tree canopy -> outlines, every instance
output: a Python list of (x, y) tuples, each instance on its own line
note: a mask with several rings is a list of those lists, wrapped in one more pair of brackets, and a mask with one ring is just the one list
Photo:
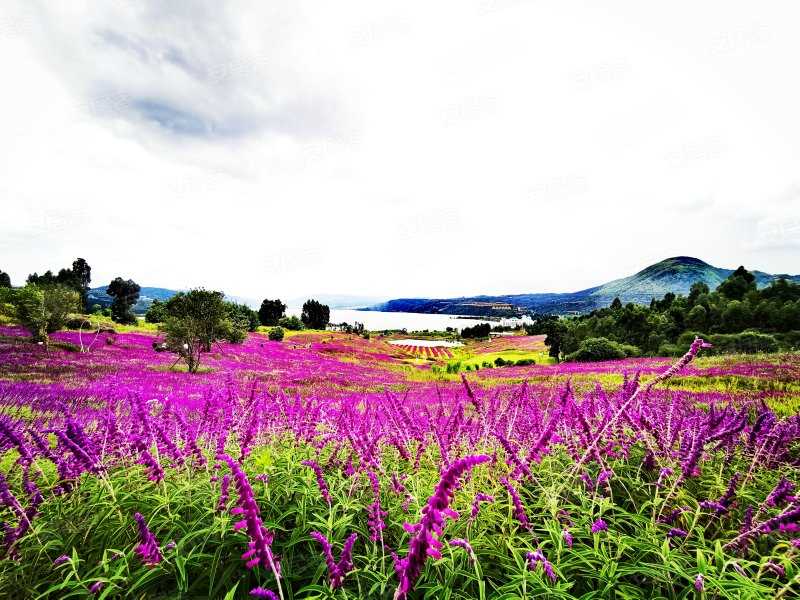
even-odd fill
[(41, 275), (35, 272), (27, 277), (27, 283), (41, 286), (60, 285), (73, 289), (80, 295), (81, 306), (80, 310), (87, 311), (88, 293), (91, 280), (91, 267), (84, 258), (77, 258), (72, 264), (71, 268), (61, 268), (56, 275), (50, 269)]
[(29, 284), (24, 287), (14, 291), (12, 299), (16, 312), (16, 318), (23, 327), (28, 330), (35, 340), (47, 344), (50, 334), (64, 327), (69, 314), (79, 310), (80, 304), (80, 295), (75, 290), (63, 285), (54, 284), (46, 285), (37, 285)]
[(330, 311), (329, 307), (314, 299), (309, 299), (304, 304), (302, 308), (301, 319), (306, 327), (312, 329), (325, 329), (330, 320)]
[(138, 301), (141, 287), (131, 279), (125, 280), (118, 276), (111, 282), (107, 288), (106, 293), (114, 298), (111, 307), (111, 313), (112, 319), (116, 322), (124, 324), (136, 324), (136, 319), (132, 312), (132, 308)]
[(185, 362), (190, 373), (195, 373), (199, 367), (201, 353), (210, 352), (214, 343), (220, 340), (235, 342), (243, 341), (254, 318), (255, 312), (246, 307), (253, 314), (243, 318), (245, 314), (241, 305), (224, 301), (223, 292), (196, 289), (188, 292), (180, 292), (165, 303), (162, 330), (166, 335), (167, 350), (178, 354)]
[(277, 325), (279, 320), (283, 317), (285, 313), (286, 305), (279, 299), (272, 300), (268, 299), (264, 299), (258, 312), (258, 316), (261, 324), (265, 326), (273, 326)]

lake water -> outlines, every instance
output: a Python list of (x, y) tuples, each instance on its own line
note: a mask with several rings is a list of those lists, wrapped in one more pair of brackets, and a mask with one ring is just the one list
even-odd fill
[[(348, 323), (353, 325), (357, 322), (362, 323), (367, 330), (376, 331), (388, 329), (405, 329), (410, 332), (427, 330), (432, 331), (444, 331), (448, 327), (461, 330), (465, 327), (487, 322), (498, 325), (498, 321), (490, 321), (477, 318), (458, 318), (452, 315), (397, 312), (361, 311), (350, 309), (330, 309), (330, 324)], [(296, 309), (287, 309), (286, 315), (299, 317), (302, 311), (297, 307)]]
[(459, 342), (453, 342), (442, 340), (432, 340), (410, 339), (402, 339), (398, 340), (392, 340), (387, 343), (400, 346), (438, 347), (445, 347), (449, 348), (463, 346), (463, 344)]

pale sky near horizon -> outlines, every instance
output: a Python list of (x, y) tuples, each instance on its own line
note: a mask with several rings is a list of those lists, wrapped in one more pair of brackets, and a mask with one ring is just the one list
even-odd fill
[(721, 267), (745, 266), (774, 273), (800, 273), (800, 84), (798, 73), (800, 5), (795, 2), (605, 2), (494, 0), (426, 2), (199, 2), (167, 1), (43, 2), (23, 0), (0, 5), (0, 59), (5, 80), (0, 117), (0, 266), (19, 285), (31, 271), (57, 270), (81, 255), (93, 266), (93, 286), (120, 275), (146, 285), (179, 288), (203, 286), (246, 297), (293, 297), (326, 292), (395, 297), (578, 290), (627, 275), (663, 258), (689, 254)]

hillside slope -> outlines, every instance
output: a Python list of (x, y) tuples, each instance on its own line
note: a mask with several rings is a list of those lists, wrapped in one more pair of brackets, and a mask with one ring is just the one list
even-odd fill
[[(695, 257), (678, 256), (666, 259), (649, 266), (633, 275), (580, 291), (569, 293), (542, 293), (433, 299), (407, 298), (391, 300), (374, 306), (370, 310), (375, 310), (466, 315), (491, 315), (504, 316), (513, 312), (485, 307), (487, 303), (507, 303), (523, 311), (562, 314), (576, 312), (586, 312), (608, 305), (617, 296), (625, 303), (630, 302), (647, 304), (654, 298), (660, 298), (669, 292), (686, 295), (694, 282), (703, 281), (713, 290), (732, 273), (733, 269), (715, 267)], [(760, 271), (753, 271), (758, 287), (763, 287), (781, 277), (800, 284), (800, 275), (771, 274)]]

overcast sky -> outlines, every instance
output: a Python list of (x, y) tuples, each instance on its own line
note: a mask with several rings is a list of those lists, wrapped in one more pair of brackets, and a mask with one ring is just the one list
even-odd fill
[(0, 115), (0, 265), (18, 285), (31, 272), (68, 266), (77, 255), (93, 266), (93, 286), (122, 274), (144, 285), (185, 288), (201, 285), (248, 297), (346, 293), (392, 297), (577, 290), (629, 274), (668, 256), (692, 255), (718, 266), (800, 273), (800, 84), (798, 74), (800, 5), (796, 2), (595, 2), (495, 0), (440, 2), (210, 2), (166, 1), (40, 2), (7, 0), (0, 5), (0, 58), (4, 82)]

